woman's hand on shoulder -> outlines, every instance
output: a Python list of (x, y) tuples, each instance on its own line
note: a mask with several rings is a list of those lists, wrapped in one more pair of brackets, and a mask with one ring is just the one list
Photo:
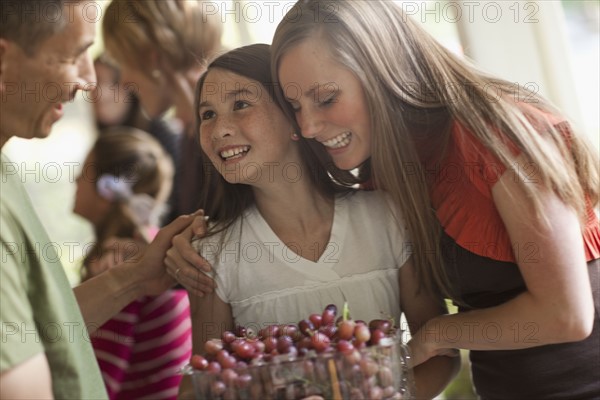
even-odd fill
[(187, 289), (191, 294), (202, 297), (206, 294), (213, 292), (216, 285), (211, 275), (212, 271), (211, 265), (193, 248), (193, 241), (200, 239), (206, 235), (207, 227), (207, 218), (203, 215), (197, 215), (190, 226), (180, 233), (174, 236), (172, 240), (172, 247), (166, 252), (165, 263), (168, 272), (176, 281)]

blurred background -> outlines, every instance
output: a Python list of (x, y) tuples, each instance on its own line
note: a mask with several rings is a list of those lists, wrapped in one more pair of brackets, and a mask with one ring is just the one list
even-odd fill
[[(483, 69), (514, 82), (516, 88), (527, 88), (537, 91), (549, 99), (571, 119), (575, 126), (588, 136), (593, 147), (600, 148), (600, 0), (486, 1), (448, 1), (397, 1), (409, 16), (419, 22), (446, 47), (457, 54), (471, 59)], [(93, 232), (87, 222), (72, 213), (76, 178), (82, 167), (83, 161), (97, 134), (92, 107), (91, 95), (79, 94), (76, 100), (67, 106), (65, 116), (55, 127), (50, 137), (42, 140), (30, 140), (10, 139), (3, 150), (16, 165), (34, 204), (60, 255), (72, 284), (77, 284), (78, 271), (83, 257), (93, 244)], [(269, 1), (217, 1), (225, 26), (224, 44), (230, 48), (258, 42), (270, 43), (276, 25), (295, 1), (287, 0)], [(468, 369), (462, 368), (461, 377), (445, 392), (445, 399), (468, 399), (475, 398), (471, 390)], [(96, 0), (99, 21), (109, 0)], [(97, 41), (92, 49), (93, 56), (100, 54), (103, 48), (99, 31)], [(462, 359), (467, 364), (468, 358), (465, 352)]]

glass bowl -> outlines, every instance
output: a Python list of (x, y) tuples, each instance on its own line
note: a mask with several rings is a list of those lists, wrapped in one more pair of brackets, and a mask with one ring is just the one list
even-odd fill
[(414, 393), (408, 348), (401, 342), (400, 335), (393, 338), (385, 338), (378, 344), (345, 354), (338, 352), (323, 353), (319, 354), (312, 352), (300, 357), (284, 355), (279, 355), (268, 361), (239, 368), (225, 369), (217, 373), (197, 370), (188, 365), (182, 369), (182, 373), (190, 376), (193, 383), (196, 400), (298, 400), (313, 396), (319, 396), (325, 399), (364, 400), (387, 399), (391, 400), (410, 399)]

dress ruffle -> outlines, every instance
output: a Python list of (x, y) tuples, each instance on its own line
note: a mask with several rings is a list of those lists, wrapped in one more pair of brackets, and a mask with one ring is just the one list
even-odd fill
[(483, 166), (474, 163), (470, 163), (458, 154), (450, 149), (447, 161), (440, 170), (440, 180), (436, 183), (431, 192), (432, 202), (439, 220), (446, 233), (455, 240), (458, 245), (478, 255), (501, 261), (515, 262), (515, 256), (510, 244), (510, 240), (499, 215), (492, 201), (491, 194), (483, 180), (475, 177), (481, 174)]
[(598, 221), (598, 217), (592, 207), (588, 205), (588, 211), (586, 227), (583, 233), (583, 237), (586, 259), (587, 261), (594, 260), (600, 258), (600, 222)]
[[(436, 177), (430, 189), (431, 200), (444, 231), (462, 247), (475, 254), (496, 260), (514, 263), (535, 256), (536, 249), (534, 243), (518, 243), (512, 244), (502, 220), (493, 201), (491, 190), (506, 168), (503, 164), (473, 138), (471, 134), (456, 124), (452, 132), (451, 143), (448, 147), (443, 163), (437, 166), (428, 165), (429, 170), (435, 169)], [(600, 258), (600, 226), (594, 210), (588, 205), (588, 219), (583, 234), (585, 253), (587, 261)]]

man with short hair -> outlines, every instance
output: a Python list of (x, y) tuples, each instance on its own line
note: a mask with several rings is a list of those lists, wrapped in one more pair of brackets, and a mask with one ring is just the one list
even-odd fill
[[(89, 339), (90, 334), (129, 303), (142, 296), (160, 294), (174, 283), (163, 267), (164, 254), (170, 245), (172, 236), (188, 226), (192, 219), (189, 215), (181, 217), (163, 229), (138, 260), (121, 264), (71, 290), (59, 258), (38, 251), (51, 242), (43, 228), (18, 177), (6, 169), (10, 162), (2, 155), (1, 163), (0, 232), (2, 260), (0, 270), (0, 393), (3, 398), (105, 399), (107, 395)], [(11, 137), (42, 138), (48, 136), (54, 123), (62, 117), (64, 104), (72, 101), (77, 91), (91, 89), (95, 76), (88, 50), (95, 38), (95, 24), (84, 16), (85, 1), (61, 0), (0, 0), (0, 150)]]

